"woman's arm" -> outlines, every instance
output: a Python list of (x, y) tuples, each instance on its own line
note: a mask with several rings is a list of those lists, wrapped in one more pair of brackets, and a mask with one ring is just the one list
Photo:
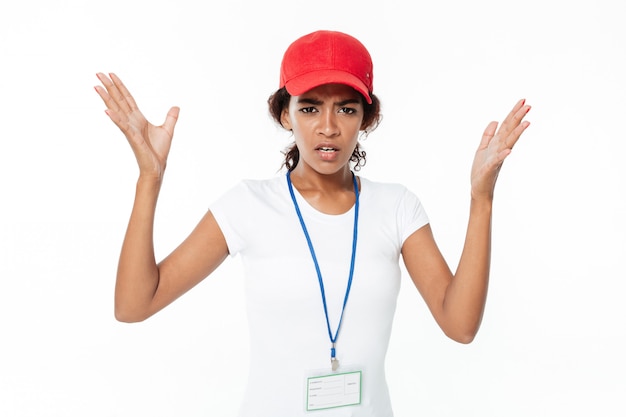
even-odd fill
[(103, 86), (94, 87), (107, 107), (106, 113), (125, 135), (135, 155), (139, 168), (139, 172), (134, 203), (119, 259), (115, 293), (115, 315), (118, 320), (130, 322), (144, 320), (163, 308), (199, 282), (221, 264), (228, 253), (226, 242), (212, 214), (208, 212), (185, 241), (170, 255), (158, 265), (155, 259), (153, 237), (153, 230), (156, 207), (179, 109), (172, 106), (163, 125), (155, 126), (148, 122), (138, 108), (133, 97), (118, 77), (113, 74), (109, 77), (100, 73), (98, 77)]
[(471, 179), (471, 199), (469, 219), (465, 241), (460, 261), (456, 273), (452, 273), (436, 245), (430, 226), (426, 226), (413, 233), (405, 242), (402, 249), (403, 258), (408, 271), (414, 283), (422, 295), (438, 324), (449, 337), (461, 343), (470, 343), (479, 329), (486, 301), (489, 276), (491, 248), (491, 226), (493, 195), (498, 174), (503, 162), (529, 123), (522, 120), (531, 108), (521, 99), (514, 107), (497, 131), (497, 122), (491, 122), (485, 130), (473, 163)]
[(115, 291), (115, 316), (118, 321), (135, 322), (145, 320), (172, 302), (201, 281), (218, 267), (228, 255), (228, 249), (222, 233), (215, 219), (210, 211), (206, 213), (188, 237), (169, 255), (161, 263), (156, 264), (153, 246), (153, 227), (158, 185), (153, 182), (139, 178), (135, 201), (120, 254)]

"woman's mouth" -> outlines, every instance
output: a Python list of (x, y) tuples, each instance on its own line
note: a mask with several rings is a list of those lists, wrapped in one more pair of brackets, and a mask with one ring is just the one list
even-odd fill
[(320, 158), (325, 161), (333, 161), (337, 158), (339, 150), (337, 148), (326, 146), (321, 146), (317, 148), (316, 149), (316, 150)]
[(331, 152), (335, 152), (336, 150), (335, 148), (327, 147), (319, 147), (321, 148), (317, 148), (317, 150), (326, 153)]

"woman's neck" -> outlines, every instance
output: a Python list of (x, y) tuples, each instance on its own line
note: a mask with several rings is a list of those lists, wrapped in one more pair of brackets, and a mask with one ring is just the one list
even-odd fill
[(290, 174), (292, 184), (309, 204), (319, 211), (328, 214), (342, 214), (350, 210), (354, 204), (355, 198), (353, 178), (353, 174), (348, 167), (344, 170), (331, 174), (324, 174), (305, 169), (299, 165)]

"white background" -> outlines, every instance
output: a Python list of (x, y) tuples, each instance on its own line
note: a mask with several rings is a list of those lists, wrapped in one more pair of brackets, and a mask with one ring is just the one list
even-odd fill
[(98, 71), (120, 74), (149, 119), (160, 124), (171, 105), (182, 107), (157, 215), (156, 250), (161, 259), (185, 237), (215, 198), (242, 178), (265, 178), (277, 173), (288, 137), (267, 116), (266, 99), (277, 87), (279, 63), (284, 50), (294, 38), (318, 29), (342, 30), (356, 36), (369, 48), (375, 62), (375, 92), (383, 101), (384, 123), (363, 143), (370, 159), (362, 174), (374, 180), (402, 182), (419, 195), (428, 212), (439, 245), (454, 269), (463, 243), (469, 200), (469, 166), (483, 129), (490, 120), (501, 120), (520, 97), (531, 103), (530, 126), (503, 167), (496, 192), (491, 289), (482, 328), (472, 345), (459, 345), (444, 337), (405, 275), (388, 357), (388, 378), (396, 416), (625, 416), (626, 324), (624, 256), (626, 251), (624, 140), (626, 105), (626, 33), (620, 0), (447, 1), (233, 1), (227, 2), (110, 0), (106, 2), (33, 0), (1, 3), (0, 11), (0, 416), (235, 416), (247, 370), (247, 336), (239, 259), (231, 259), (199, 286), (145, 323), (128, 325), (114, 321), (112, 307), (116, 262), (132, 201), (137, 170), (125, 138), (103, 113), (104, 107), (93, 89)]

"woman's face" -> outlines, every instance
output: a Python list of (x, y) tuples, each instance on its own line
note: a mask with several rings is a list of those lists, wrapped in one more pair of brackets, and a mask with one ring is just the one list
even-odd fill
[(311, 169), (318, 173), (330, 175), (349, 169), (348, 163), (357, 144), (359, 132), (361, 129), (364, 115), (363, 100), (362, 96), (351, 87), (341, 84), (327, 84), (315, 88), (299, 96), (291, 97), (288, 107), (283, 110), (281, 120), (283, 126), (293, 131), (294, 139), (299, 151), (300, 157), (296, 170), (301, 171)]

